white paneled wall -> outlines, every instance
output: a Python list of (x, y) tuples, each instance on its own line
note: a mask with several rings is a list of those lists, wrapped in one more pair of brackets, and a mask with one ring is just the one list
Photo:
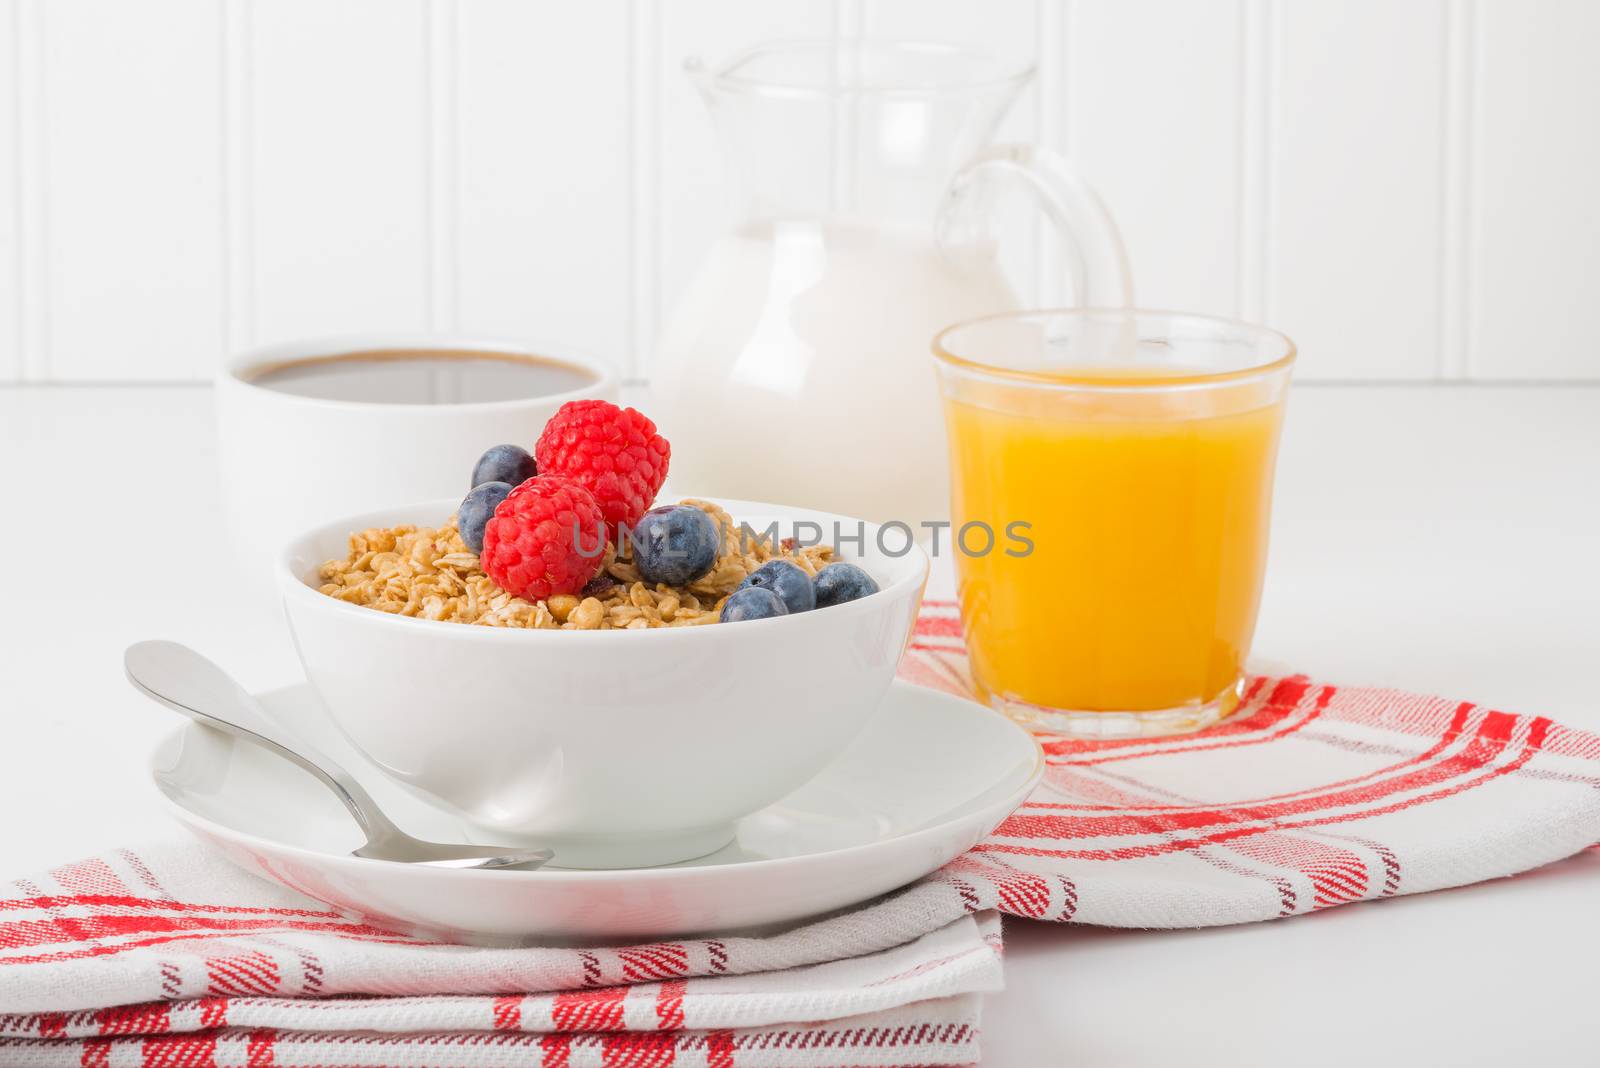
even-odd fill
[[(760, 38), (860, 33), (956, 40), (1036, 63), (1039, 75), (1002, 132), (1065, 150), (1106, 197), (1125, 230), (1143, 303), (1262, 319), (1298, 337), (1307, 379), (1599, 379), (1600, 249), (1600, 3), (1586, 0), (597, 0), (586, 4), (472, 0), (0, 0), (0, 380), (160, 380), (204, 377), (229, 349), (301, 335), (378, 329), (455, 331), (540, 338), (583, 347), (642, 377), (657, 328), (715, 233), (726, 207), (711, 129), (680, 68), (689, 54), (716, 58)], [(1025, 241), (1023, 255), (1041, 293), (1054, 289), (1051, 258)]]
[(1248, 14), (1243, 0), (1196, 3), (1184, 0), (1082, 0), (1070, 6), (1057, 46), (1063, 53), (1065, 107), (1058, 114), (1061, 147), (1101, 192), (1122, 227), (1135, 272), (1138, 300), (1152, 307), (1201, 310), (1259, 318), (1262, 310), (1253, 294), (1257, 269), (1243, 260), (1244, 225), (1255, 220), (1243, 212), (1245, 98)]
[[(447, 32), (453, 18), (455, 47), (441, 36), (433, 86), (438, 99), (435, 155), (441, 181), (435, 190), (436, 262), (440, 291), (452, 291), (453, 310), (444, 307), (432, 326), (488, 334), (563, 339), (608, 357), (625, 358), (633, 344), (629, 310), (635, 303), (633, 263), (635, 144), (633, 80), (640, 75), (634, 31), (647, 32), (621, 3), (530, 4), (523, 0), (470, 0), (456, 5), (437, 5), (436, 16)], [(445, 99), (451, 78), (441, 62), (453, 64), (454, 99)], [(455, 271), (449, 270), (447, 247), (455, 241)]]
[(428, 266), (432, 178), (429, 25), (423, 0), (270, 0), (239, 5), (246, 82), (241, 129), (228, 132), (243, 139), (246, 196), (238, 226), (248, 237), (240, 301), (248, 306), (253, 339), (272, 342), (289, 336), (357, 330), (377, 322), (402, 330), (424, 330), (430, 311)]
[(1424, 378), (1440, 369), (1440, 278), (1445, 6), (1437, 3), (1395, 3), (1391, 0), (1342, 0), (1338, 3), (1286, 3), (1269, 11), (1265, 112), (1267, 245), (1262, 305), (1277, 322), (1293, 322), (1307, 374)]
[(1589, 0), (1541, 0), (1542, 19), (1529, 20), (1512, 3), (1481, 3), (1472, 32), (1475, 100), (1468, 118), (1468, 239), (1471, 245), (1463, 312), (1466, 317), (1464, 361), (1469, 374), (1486, 378), (1563, 377), (1579, 367), (1587, 377), (1599, 377), (1593, 321), (1600, 312), (1600, 100), (1600, 69), (1593, 52), (1600, 39), (1600, 4)]

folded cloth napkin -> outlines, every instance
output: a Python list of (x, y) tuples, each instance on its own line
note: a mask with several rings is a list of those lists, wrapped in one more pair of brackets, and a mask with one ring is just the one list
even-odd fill
[[(1037, 919), (1136, 927), (1190, 927), (1260, 920), (1508, 875), (1567, 856), (1600, 841), (1600, 737), (1537, 718), (1389, 690), (1332, 686), (1297, 677), (1252, 677), (1239, 713), (1202, 733), (1168, 739), (1091, 741), (1041, 734), (1048, 770), (1038, 793), (973, 850), (922, 882), (873, 903), (766, 937), (703, 939), (604, 949), (490, 949), (437, 944), (394, 932), (245, 875), (193, 844), (111, 853), (0, 889), (0, 1014), (0, 1062), (8, 1066), (408, 1065), (705, 1066), (949, 1064), (976, 1061), (979, 1000), (1000, 985), (998, 912)], [(927, 602), (901, 676), (961, 695), (969, 692), (958, 618), (950, 601)]]
[(932, 885), (767, 938), (725, 938), (604, 949), (484, 948), (435, 943), (386, 930), (244, 873), (191, 842), (175, 841), (147, 850), (118, 850), (0, 889), (0, 1063), (9, 1068), (58, 1065), (150, 1068), (392, 1066), (586, 1065), (613, 1066), (925, 1065), (975, 1062), (980, 994), (1000, 988), (1000, 922), (996, 913), (948, 909)]

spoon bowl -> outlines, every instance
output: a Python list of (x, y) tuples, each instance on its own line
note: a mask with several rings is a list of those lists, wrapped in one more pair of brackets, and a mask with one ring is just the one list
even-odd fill
[(251, 742), (305, 769), (337, 796), (366, 836), (366, 843), (352, 853), (370, 859), (455, 868), (532, 870), (553, 859), (551, 849), (432, 842), (411, 836), (394, 824), (355, 778), (327, 756), (280, 723), (216, 664), (184, 645), (168, 641), (144, 641), (130, 646), (125, 653), (125, 672), (131, 684), (145, 696), (204, 725)]

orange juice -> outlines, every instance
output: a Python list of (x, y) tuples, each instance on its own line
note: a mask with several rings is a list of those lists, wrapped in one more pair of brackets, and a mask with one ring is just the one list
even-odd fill
[(991, 699), (1072, 712), (1177, 710), (1220, 702), (1219, 715), (1231, 709), (1256, 620), (1266, 558), (1272, 479), (1282, 413), (1282, 386), (1256, 380), (1185, 389), (1182, 373), (1131, 368), (1117, 371), (1075, 371), (1068, 389), (977, 382), (946, 390), (954, 523), (984, 522), (998, 533), (1009, 527), (1033, 543), (1031, 553), (1005, 537), (988, 554), (955, 553), (962, 610), (975, 678)]

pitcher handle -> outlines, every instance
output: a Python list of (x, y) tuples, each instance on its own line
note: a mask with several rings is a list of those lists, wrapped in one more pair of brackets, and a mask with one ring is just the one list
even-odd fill
[(936, 221), (936, 233), (941, 249), (948, 254), (961, 242), (961, 235), (981, 233), (988, 215), (991, 183), (1019, 182), (1032, 191), (1042, 211), (1060, 237), (1077, 305), (1088, 307), (1121, 307), (1133, 304), (1133, 286), (1129, 262), (1119, 230), (1101, 198), (1059, 153), (1022, 142), (993, 146), (979, 155), (955, 176), (948, 187)]

